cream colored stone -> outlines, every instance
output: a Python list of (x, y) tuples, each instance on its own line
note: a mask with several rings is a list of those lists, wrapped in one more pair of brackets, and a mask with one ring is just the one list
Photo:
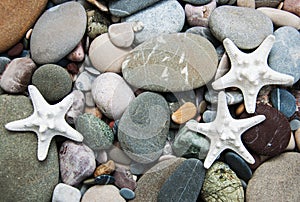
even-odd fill
[(115, 46), (122, 48), (127, 48), (131, 46), (134, 40), (134, 31), (133, 31), (131, 23), (124, 22), (122, 23), (118, 23), (110, 25), (108, 29), (108, 34), (111, 41)]
[(296, 130), (295, 133), (295, 140), (298, 150), (300, 150), (300, 128)]
[(237, 0), (237, 6), (243, 7), (254, 8), (255, 8), (255, 0)]
[(294, 137), (293, 132), (291, 132), (291, 137), (288, 145), (286, 149), (287, 151), (290, 150), (294, 150), (296, 146), (295, 138)]
[(171, 117), (174, 122), (178, 124), (182, 124), (193, 118), (196, 114), (197, 110), (195, 105), (194, 104), (190, 102), (186, 102), (186, 103), (182, 105), (179, 109), (172, 114), (172, 117)]
[(126, 202), (126, 200), (119, 194), (119, 190), (116, 186), (112, 185), (95, 185), (88, 189), (83, 196), (81, 202)]

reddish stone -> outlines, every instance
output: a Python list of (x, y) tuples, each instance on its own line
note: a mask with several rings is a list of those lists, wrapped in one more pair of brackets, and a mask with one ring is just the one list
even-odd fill
[(300, 1), (298, 0), (285, 0), (284, 3), (283, 10), (288, 11), (295, 14), (300, 17)]
[(22, 52), (24, 48), (23, 44), (22, 43), (18, 43), (10, 49), (7, 54), (9, 55), (7, 56), (14, 57), (19, 56)]
[(78, 74), (79, 70), (77, 65), (74, 63), (69, 63), (67, 66), (67, 70), (69, 73), (75, 75), (73, 74)]

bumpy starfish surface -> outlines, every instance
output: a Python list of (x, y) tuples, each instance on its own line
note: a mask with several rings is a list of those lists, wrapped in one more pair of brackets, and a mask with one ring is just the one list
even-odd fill
[(54, 105), (49, 105), (45, 100), (37, 88), (33, 85), (29, 85), (28, 90), (33, 104), (34, 110), (33, 114), (27, 118), (11, 122), (6, 124), (5, 127), (7, 130), (16, 131), (34, 131), (37, 135), (38, 141), (38, 145), (37, 156), (39, 161), (42, 161), (46, 159), (51, 141), (54, 136), (59, 135), (66, 137), (75, 141), (82, 142), (83, 136), (77, 131), (67, 124), (64, 117), (66, 113), (71, 106), (73, 102), (73, 94), (70, 94), (67, 96), (60, 102)]
[(273, 45), (275, 39), (275, 35), (269, 35), (254, 52), (248, 54), (240, 51), (230, 39), (226, 38), (223, 42), (224, 46), (229, 57), (231, 62), (231, 68), (228, 73), (223, 76), (212, 83), (212, 87), (216, 90), (223, 89), (229, 87), (238, 87), (243, 93), (246, 111), (249, 113), (254, 113), (255, 111), (257, 94), (262, 87), (266, 85), (276, 84), (285, 85), (292, 85), (294, 80), (292, 76), (277, 72), (273, 70), (268, 66), (267, 61), (269, 53)]
[(255, 161), (251, 154), (247, 150), (244, 146), (241, 140), (241, 136), (245, 131), (261, 122), (265, 120), (265, 115), (259, 115), (252, 117), (244, 119), (233, 119), (228, 109), (226, 101), (226, 96), (224, 91), (220, 91), (218, 95), (217, 115), (214, 121), (209, 123), (197, 123), (189, 122), (185, 125), (191, 130), (203, 134), (210, 139), (210, 148), (204, 163), (204, 167), (208, 169), (217, 158), (224, 149), (230, 149), (236, 152), (248, 162), (253, 164)]

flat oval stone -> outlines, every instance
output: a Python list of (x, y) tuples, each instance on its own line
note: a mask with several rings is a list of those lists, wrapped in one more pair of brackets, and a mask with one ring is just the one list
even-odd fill
[(194, 104), (190, 102), (186, 102), (177, 110), (173, 113), (171, 117), (174, 122), (178, 124), (182, 124), (193, 118), (196, 114), (197, 110), (195, 105)]
[[(218, 61), (216, 51), (212, 44), (206, 39), (198, 35), (187, 33), (181, 33), (179, 34), (170, 34), (154, 38), (143, 43), (132, 50), (129, 55), (124, 61), (122, 67), (123, 76), (126, 81), (135, 87), (153, 91), (167, 92), (188, 91), (203, 86), (212, 79), (216, 71)], [(146, 62), (144, 58), (148, 58)]]
[(206, 170), (203, 164), (199, 159), (191, 158), (186, 160), (180, 165), (176, 169), (168, 178), (162, 186), (158, 194), (157, 201), (160, 202), (170, 201), (170, 199), (179, 199), (183, 201), (197, 201), (198, 196), (202, 187), (204, 181)]
[(296, 100), (294, 96), (288, 91), (284, 89), (276, 88), (271, 91), (271, 101), (274, 107), (275, 108), (285, 115), (288, 119), (289, 118), (295, 113), (297, 108), (296, 104)]
[(113, 184), (115, 181), (114, 177), (109, 175), (99, 175), (101, 176), (97, 176), (94, 180), (97, 185), (104, 185)]
[(285, 150), (288, 145), (290, 138), (291, 131), (289, 123), (286, 117), (280, 112), (276, 109), (267, 105), (261, 104), (256, 105), (256, 111), (251, 115), (244, 113), (240, 116), (243, 118), (250, 117), (256, 115), (266, 115), (266, 120), (259, 124), (249, 129), (243, 134), (242, 139), (245, 145), (255, 153), (260, 155), (271, 156), (275, 156), (281, 153)]
[(124, 22), (125, 23), (116, 23), (109, 26), (108, 30), (108, 34), (111, 42), (116, 46), (122, 48), (126, 48), (130, 47), (133, 43), (134, 39), (134, 31), (132, 27), (132, 23), (128, 23)]
[(275, 37), (275, 41), (268, 58), (268, 63), (271, 68), (276, 71), (293, 76), (295, 84), (300, 78), (300, 35), (298, 31), (294, 28), (287, 26), (279, 28), (274, 32)]
[(121, 195), (120, 196), (119, 189), (113, 185), (96, 185), (91, 187), (86, 191), (81, 200), (81, 202), (92, 202), (90, 201), (97, 202), (109, 201), (112, 202), (126, 202), (126, 201)]
[(135, 198), (135, 193), (131, 190), (127, 188), (124, 188), (120, 189), (120, 194), (123, 198), (127, 200), (131, 200)]
[(162, 153), (165, 144), (169, 129), (170, 119), (170, 114), (167, 102), (161, 95), (155, 93), (149, 92), (144, 92), (138, 96), (135, 100), (131, 102), (121, 118), (119, 123), (118, 132), (118, 137), (120, 145), (123, 150), (129, 157), (137, 162), (142, 163), (150, 163), (158, 159)]
[(282, 0), (255, 0), (255, 4), (256, 8), (261, 7), (268, 7), (277, 8), (281, 1), (282, 3)]
[(144, 27), (141, 31), (136, 33), (135, 36), (134, 44), (137, 45), (151, 38), (159, 36), (163, 34), (167, 34), (180, 32), (182, 30), (185, 20), (185, 13), (183, 8), (178, 1), (170, 0), (164, 0), (157, 3), (143, 10), (125, 18), (124, 21), (127, 22), (134, 22), (138, 21), (143, 23)]
[(213, 0), (182, 0), (185, 2), (190, 3), (196, 5), (203, 5), (211, 2)]
[(1, 21), (0, 30), (0, 53), (4, 52), (20, 41), (25, 34), (33, 25), (36, 21), (46, 6), (48, 0), (31, 0), (23, 1), (17, 2), (19, 1), (2, 0), (0, 4), (1, 4), (0, 8), (0, 17)]
[(265, 201), (297, 201), (300, 197), (299, 186), (300, 180), (299, 176), (300, 170), (299, 163), (300, 165), (300, 153), (296, 152), (287, 152), (275, 157), (270, 159), (257, 168), (249, 182), (247, 187), (246, 196), (246, 202)]
[(81, 192), (76, 188), (69, 185), (62, 183), (60, 183), (56, 185), (54, 191), (53, 190), (52, 202), (59, 202), (66, 201), (79, 202), (81, 198)]
[(254, 9), (250, 8), (231, 6), (218, 6), (212, 13), (209, 19), (209, 26), (212, 33), (218, 40), (223, 41), (226, 37), (233, 41), (235, 45), (241, 49), (252, 49), (258, 47), (265, 38), (269, 35), (273, 33), (273, 25), (271, 20), (266, 16), (262, 13)]
[(44, 12), (42, 16), (38, 20), (35, 25), (31, 36), (30, 45), (30, 49), (32, 58), (36, 63), (40, 64), (51, 63), (55, 63), (67, 55), (75, 48), (82, 38), (85, 32), (86, 28), (87, 19), (85, 9), (80, 3), (76, 2), (67, 2), (51, 8)]
[(213, 122), (215, 120), (217, 113), (217, 111), (211, 110), (208, 110), (204, 111), (204, 112), (202, 116), (203, 121), (206, 123)]

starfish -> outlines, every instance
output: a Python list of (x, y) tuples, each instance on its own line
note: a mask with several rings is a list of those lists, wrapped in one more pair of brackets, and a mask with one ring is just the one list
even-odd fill
[(218, 100), (217, 113), (216, 117), (214, 121), (209, 123), (199, 123), (189, 122), (185, 125), (191, 130), (203, 134), (210, 139), (210, 144), (209, 151), (206, 158), (204, 162), (204, 167), (208, 169), (217, 158), (220, 154), (220, 153), (226, 149), (230, 149), (236, 152), (248, 162), (251, 164), (255, 163), (254, 159), (244, 146), (241, 140), (241, 136), (245, 131), (261, 122), (265, 120), (265, 115), (259, 115), (252, 117), (244, 119), (233, 119), (228, 109), (227, 105), (225, 92), (221, 91), (218, 95)]
[(73, 102), (73, 94), (70, 94), (67, 96), (60, 102), (54, 105), (49, 105), (35, 86), (29, 84), (28, 89), (33, 104), (34, 110), (33, 114), (27, 118), (11, 122), (6, 124), (5, 127), (7, 130), (16, 131), (32, 131), (36, 133), (38, 138), (38, 145), (37, 156), (39, 161), (42, 161), (46, 159), (51, 141), (54, 136), (59, 135), (66, 137), (75, 141), (82, 142), (83, 136), (77, 131), (67, 124), (64, 117), (66, 113), (71, 106)]
[(292, 76), (277, 72), (273, 70), (268, 66), (267, 61), (269, 53), (274, 43), (275, 37), (274, 35), (269, 35), (254, 52), (248, 54), (240, 51), (230, 39), (226, 38), (223, 42), (226, 51), (230, 59), (231, 63), (231, 68), (228, 73), (223, 76), (212, 83), (212, 87), (216, 90), (220, 90), (229, 87), (237, 87), (241, 90), (244, 97), (245, 106), (247, 113), (254, 113), (256, 105), (256, 99), (259, 91), (263, 86), (268, 85), (274, 84), (285, 85), (292, 85), (294, 80)]

